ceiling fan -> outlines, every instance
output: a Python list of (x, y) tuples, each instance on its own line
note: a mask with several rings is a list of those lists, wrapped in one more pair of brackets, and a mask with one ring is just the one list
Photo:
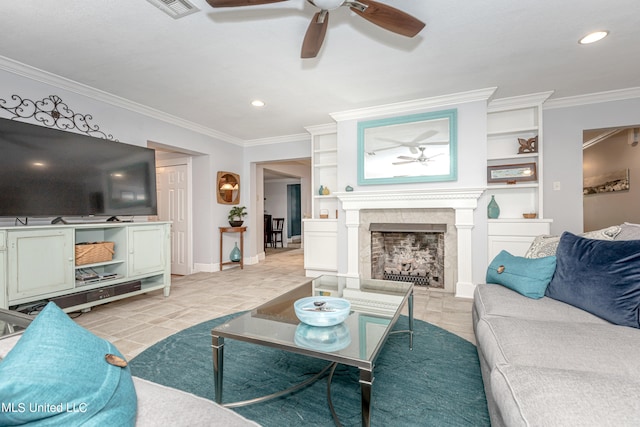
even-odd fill
[(418, 157), (400, 156), (396, 157), (403, 161), (398, 162), (394, 162), (391, 164), (396, 165), (406, 164), (410, 163), (417, 162), (427, 167), (428, 162), (432, 161), (433, 158), (443, 154), (444, 153), (439, 153), (432, 156), (428, 157), (424, 154), (425, 147), (417, 147), (420, 151), (420, 155)]
[[(301, 51), (301, 58), (312, 58), (316, 57), (322, 45), (326, 32), (328, 24), (329, 11), (344, 6), (348, 7), (357, 14), (374, 24), (392, 32), (408, 37), (414, 37), (424, 28), (425, 23), (406, 13), (390, 6), (371, 0), (306, 0), (311, 4), (321, 9), (312, 19), (305, 35)], [(259, 5), (279, 2), (288, 0), (207, 0), (208, 4), (214, 8), (248, 6)]]

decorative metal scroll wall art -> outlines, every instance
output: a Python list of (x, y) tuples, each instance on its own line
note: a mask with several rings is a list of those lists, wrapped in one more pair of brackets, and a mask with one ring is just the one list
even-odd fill
[(62, 130), (76, 130), (89, 136), (98, 137), (114, 141), (119, 141), (111, 135), (101, 131), (98, 125), (89, 122), (94, 118), (89, 114), (84, 114), (76, 113), (72, 110), (62, 101), (60, 97), (53, 95), (38, 101), (22, 98), (18, 95), (11, 95), (11, 102), (0, 98), (0, 108), (8, 112), (14, 116), (9, 119), (33, 119), (45, 126)]

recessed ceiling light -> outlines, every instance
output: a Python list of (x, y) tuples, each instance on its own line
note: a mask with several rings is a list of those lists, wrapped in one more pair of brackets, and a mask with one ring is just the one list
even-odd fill
[(263, 101), (259, 100), (253, 100), (252, 102), (251, 100), (251, 105), (255, 107), (264, 107), (265, 105), (265, 103)]
[(590, 33), (585, 36), (579, 40), (580, 45), (581, 44), (588, 44), (596, 42), (606, 37), (609, 33), (608, 31), (597, 31)]

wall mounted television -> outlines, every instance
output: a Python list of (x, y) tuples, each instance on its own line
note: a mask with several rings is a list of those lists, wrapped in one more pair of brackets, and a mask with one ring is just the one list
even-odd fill
[(108, 217), (150, 215), (157, 215), (155, 160), (155, 151), (147, 148), (6, 119), (0, 119), (0, 217), (63, 217), (104, 216)]

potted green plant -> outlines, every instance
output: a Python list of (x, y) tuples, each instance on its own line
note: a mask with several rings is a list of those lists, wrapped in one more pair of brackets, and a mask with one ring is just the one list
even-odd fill
[(242, 226), (243, 222), (243, 217), (247, 215), (246, 208), (245, 206), (234, 206), (229, 212), (228, 216), (229, 224), (233, 227), (238, 227)]

